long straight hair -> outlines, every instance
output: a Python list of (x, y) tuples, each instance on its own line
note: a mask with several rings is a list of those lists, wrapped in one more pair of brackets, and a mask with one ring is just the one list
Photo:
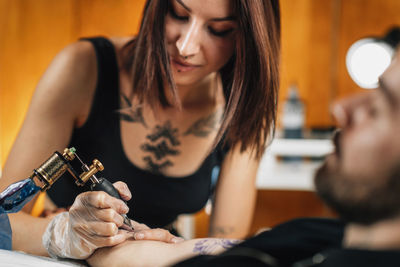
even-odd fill
[[(220, 69), (224, 89), (229, 95), (220, 129), (214, 142), (214, 148), (224, 136), (224, 141), (231, 147), (239, 144), (241, 151), (251, 148), (259, 158), (264, 151), (268, 140), (275, 131), (279, 82), (280, 44), (280, 13), (279, 0), (233, 0), (234, 10), (238, 25), (238, 31), (235, 52), (226, 65)], [(148, 0), (145, 6), (142, 22), (138, 36), (126, 45), (126, 58), (125, 67), (133, 73), (133, 96), (137, 96), (141, 103), (146, 102), (153, 108), (157, 106), (167, 107), (180, 105), (176, 86), (172, 78), (169, 59), (165, 41), (165, 18), (168, 11), (169, 0)], [(166, 83), (172, 94), (172, 104), (167, 100), (164, 89)]]

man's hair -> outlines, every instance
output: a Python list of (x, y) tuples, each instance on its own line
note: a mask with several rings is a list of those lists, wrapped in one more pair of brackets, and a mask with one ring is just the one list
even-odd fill
[[(280, 42), (280, 13), (279, 0), (233, 0), (234, 14), (238, 23), (238, 35), (235, 52), (228, 62), (220, 71), (225, 92), (228, 97), (223, 119), (219, 132), (214, 143), (214, 147), (225, 135), (225, 141), (232, 146), (241, 143), (241, 152), (250, 147), (256, 151), (256, 155), (260, 157), (264, 151), (269, 136), (275, 132), (277, 101), (279, 82)], [(166, 0), (148, 0), (145, 6), (142, 22), (138, 36), (125, 47), (127, 58), (124, 66), (133, 73), (133, 87), (132, 96), (136, 96), (141, 103), (146, 102), (153, 108), (159, 105), (163, 107), (180, 106), (180, 102), (171, 73), (170, 64), (165, 39), (165, 19), (170, 3)], [(164, 90), (164, 84), (168, 85), (173, 97), (173, 103), (168, 102)]]

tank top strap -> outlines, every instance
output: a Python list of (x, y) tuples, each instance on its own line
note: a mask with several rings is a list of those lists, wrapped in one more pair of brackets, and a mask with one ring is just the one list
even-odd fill
[(80, 40), (89, 41), (94, 47), (97, 61), (98, 77), (95, 95), (93, 101), (90, 118), (94, 114), (109, 114), (116, 111), (119, 107), (119, 73), (115, 49), (111, 41), (103, 37), (96, 37), (92, 38), (84, 38)]

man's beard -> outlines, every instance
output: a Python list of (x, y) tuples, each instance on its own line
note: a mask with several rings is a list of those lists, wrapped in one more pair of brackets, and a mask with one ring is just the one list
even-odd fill
[(379, 177), (370, 177), (367, 179), (362, 179), (365, 177), (349, 177), (340, 172), (340, 166), (335, 166), (335, 170), (326, 163), (317, 171), (315, 178), (315, 184), (317, 193), (327, 205), (337, 212), (341, 218), (348, 222), (351, 222), (368, 225), (378, 221), (394, 217), (400, 215), (400, 166), (398, 166), (391, 171), (390, 175), (386, 174)]

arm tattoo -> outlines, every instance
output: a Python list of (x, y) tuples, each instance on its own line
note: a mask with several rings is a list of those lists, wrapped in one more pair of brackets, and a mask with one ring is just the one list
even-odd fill
[(204, 118), (201, 118), (193, 123), (186, 131), (183, 135), (185, 136), (188, 135), (192, 134), (196, 136), (197, 137), (206, 137), (213, 131), (218, 129), (218, 125), (221, 119), (221, 114), (222, 110), (219, 110)]
[(136, 122), (141, 123), (144, 127), (148, 127), (144, 120), (143, 114), (143, 110), (141, 106), (133, 107), (129, 99), (123, 94), (121, 94), (121, 104), (122, 108), (121, 109), (117, 111), (119, 113), (120, 119), (125, 121), (132, 122)]
[(217, 249), (221, 249), (222, 248), (226, 250), (232, 247), (240, 242), (240, 240), (221, 239), (217, 239), (213, 238), (214, 239), (203, 239), (195, 243), (195, 245), (193, 249), (193, 252), (203, 255), (214, 254)]

